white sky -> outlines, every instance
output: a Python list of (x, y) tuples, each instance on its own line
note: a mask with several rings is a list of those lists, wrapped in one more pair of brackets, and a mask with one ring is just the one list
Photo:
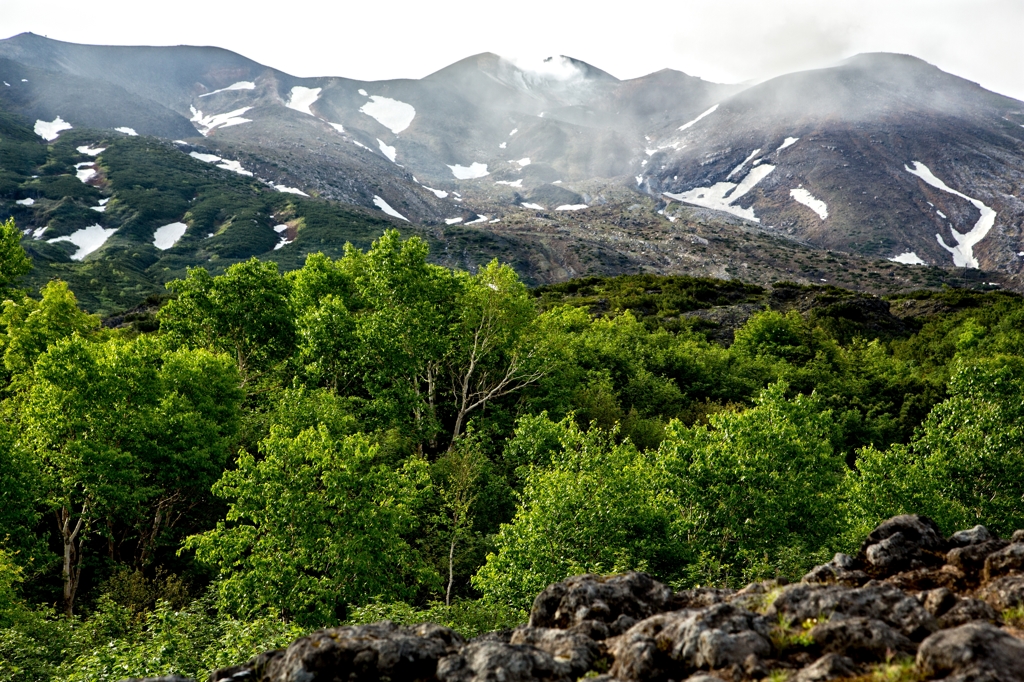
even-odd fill
[(369, 80), (404, 77), (419, 78), (464, 57), (486, 51), (523, 59), (561, 53), (581, 59), (624, 79), (669, 67), (721, 83), (759, 80), (790, 71), (826, 65), (862, 51), (908, 52), (993, 90), (1024, 100), (1024, 55), (1020, 46), (1024, 27), (1024, 0), (647, 0), (643, 2), (568, 2), (557, 0), (449, 0), (442, 2), (399, 0), (288, 0), (177, 0), (173, 2), (113, 0), (96, 3), (69, 0), (0, 0), (0, 38), (27, 31), (66, 41), (100, 44), (213, 45), (233, 50), (265, 64), (299, 76), (341, 76)]

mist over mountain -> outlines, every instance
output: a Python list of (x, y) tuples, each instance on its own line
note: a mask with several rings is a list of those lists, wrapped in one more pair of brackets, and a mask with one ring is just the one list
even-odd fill
[[(419, 80), (358, 81), (340, 77), (299, 78), (215, 47), (116, 47), (79, 45), (24, 33), (0, 42), (0, 110), (22, 117), (50, 142), (70, 130), (94, 129), (108, 136), (139, 134), (173, 141), (179, 154), (251, 177), (271, 189), (364, 207), (447, 242), (453, 225), (472, 225), (470, 240), (502, 239), (529, 280), (540, 282), (631, 268), (657, 272), (693, 272), (695, 242), (677, 233), (700, 220), (725, 234), (738, 228), (780, 246), (840, 251), (867, 260), (1002, 273), (994, 280), (1014, 286), (1023, 269), (1024, 103), (991, 92), (908, 55), (862, 54), (832, 68), (789, 74), (752, 86), (721, 85), (668, 69), (626, 81), (578, 60), (559, 56), (531, 66), (488, 53), (471, 56)], [(718, 265), (702, 260), (699, 273), (741, 278), (752, 260), (739, 258)], [(556, 245), (565, 235), (602, 253), (588, 260)], [(51, 224), (21, 204), (17, 218), (36, 230)], [(814, 281), (816, 273), (772, 266), (777, 276)], [(476, 258), (445, 248), (450, 263), (473, 268)], [(269, 253), (275, 240), (260, 238), (243, 255)], [(25, 184), (17, 194), (0, 198), (6, 211), (26, 194)], [(624, 232), (614, 239), (592, 226), (598, 222)], [(287, 248), (305, 250), (300, 228)], [(82, 181), (102, 189), (103, 173)], [(184, 214), (173, 219), (195, 230)], [(83, 156), (77, 166), (104, 159)], [(624, 209), (642, 205), (642, 217)], [(628, 233), (641, 223), (644, 235)]]

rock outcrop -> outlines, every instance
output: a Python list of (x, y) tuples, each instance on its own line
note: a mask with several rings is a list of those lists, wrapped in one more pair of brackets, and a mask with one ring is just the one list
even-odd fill
[(1024, 632), (1016, 628), (1024, 618), (1024, 530), (1003, 541), (980, 525), (944, 538), (930, 519), (906, 514), (884, 522), (869, 535), (855, 557), (839, 553), (829, 563), (814, 568), (796, 585), (774, 580), (753, 584), (742, 590), (703, 588), (675, 592), (645, 573), (576, 576), (549, 586), (535, 600), (528, 625), (467, 641), (450, 629), (431, 624), (403, 628), (391, 622), (327, 629), (299, 639), (283, 650), (264, 653), (242, 665), (214, 672), (209, 681), (284, 682), (570, 682), (589, 676), (597, 682), (741, 682), (764, 679), (815, 682), (894, 674), (950, 682), (1024, 682)]

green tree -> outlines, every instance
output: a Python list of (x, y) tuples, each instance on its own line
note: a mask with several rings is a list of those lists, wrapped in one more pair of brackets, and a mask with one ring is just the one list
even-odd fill
[(18, 283), (32, 269), (32, 263), (26, 254), (20, 243), (21, 235), (12, 217), (7, 220), (0, 224), (0, 297), (10, 296), (14, 291)]
[(261, 458), (241, 452), (236, 469), (226, 472), (213, 490), (231, 504), (227, 517), (212, 530), (189, 538), (186, 546), (195, 549), (199, 559), (218, 566), (220, 598), (227, 607), (245, 617), (269, 606), (280, 610), (287, 617), (310, 627), (341, 621), (346, 604), (363, 604), (376, 597), (384, 600), (410, 598), (420, 585), (437, 581), (409, 541), (418, 524), (416, 513), (430, 485), (425, 461), (413, 457), (396, 469), (381, 462), (376, 447), (362, 434), (333, 439), (325, 428), (307, 429), (294, 438), (276, 426), (261, 444)]

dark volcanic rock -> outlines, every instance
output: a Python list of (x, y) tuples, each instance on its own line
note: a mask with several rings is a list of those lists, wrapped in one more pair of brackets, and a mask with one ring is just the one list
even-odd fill
[(602, 652), (600, 645), (591, 638), (578, 632), (547, 628), (536, 628), (528, 626), (521, 626), (513, 631), (509, 644), (515, 645), (528, 645), (548, 653), (557, 661), (567, 664), (571, 676), (578, 677), (590, 670)]
[(880, 620), (860, 617), (833, 619), (814, 626), (809, 633), (814, 642), (825, 652), (844, 655), (858, 660), (873, 661), (880, 661), (895, 653), (913, 654), (916, 646), (905, 636)]
[(977, 525), (970, 529), (958, 531), (949, 538), (948, 543), (951, 547), (964, 547), (970, 545), (985, 543), (993, 539), (992, 535), (985, 526)]
[(890, 576), (897, 572), (942, 564), (944, 558), (946, 543), (939, 530), (938, 526), (929, 518), (917, 515), (902, 515), (889, 519), (881, 524), (865, 539), (857, 558), (857, 563), (862, 566), (870, 573), (878, 577)]
[(1024, 542), (1016, 542), (988, 555), (984, 563), (984, 580), (987, 582), (1003, 575), (1020, 572), (1024, 572)]
[(920, 645), (916, 661), (919, 671), (931, 679), (944, 679), (948, 682), (1024, 682), (1024, 643), (989, 623), (971, 623), (956, 628), (939, 632), (929, 637)]
[(1007, 547), (1008, 542), (997, 539), (952, 548), (946, 555), (946, 563), (959, 569), (967, 576), (974, 576), (979, 574), (984, 567), (988, 556)]
[(854, 558), (842, 553), (837, 553), (829, 563), (815, 567), (802, 578), (802, 582), (822, 584), (838, 584), (852, 586), (861, 586), (869, 580), (869, 576), (863, 571), (858, 569)]
[(577, 576), (549, 586), (536, 597), (531, 611), (529, 625), (533, 627), (552, 627), (565, 629), (587, 621), (597, 621), (607, 624), (612, 635), (624, 632), (637, 621), (666, 610), (672, 596), (671, 589), (644, 573), (633, 572), (612, 577), (589, 575)]
[(989, 583), (977, 591), (977, 596), (999, 611), (1024, 605), (1024, 576), (1004, 576)]
[(832, 653), (823, 656), (812, 664), (797, 673), (793, 682), (826, 682), (839, 678), (850, 677), (856, 674), (853, 662), (850, 658)]
[(998, 613), (988, 604), (978, 599), (969, 598), (958, 600), (955, 605), (939, 617), (940, 628), (947, 629), (959, 626), (974, 621), (981, 621), (996, 623), (999, 618)]
[(445, 657), (437, 666), (436, 678), (443, 682), (530, 682), (534, 680), (560, 681), (572, 679), (570, 664), (558, 661), (550, 654), (530, 646), (520, 646), (493, 641), (472, 641), (458, 653)]

